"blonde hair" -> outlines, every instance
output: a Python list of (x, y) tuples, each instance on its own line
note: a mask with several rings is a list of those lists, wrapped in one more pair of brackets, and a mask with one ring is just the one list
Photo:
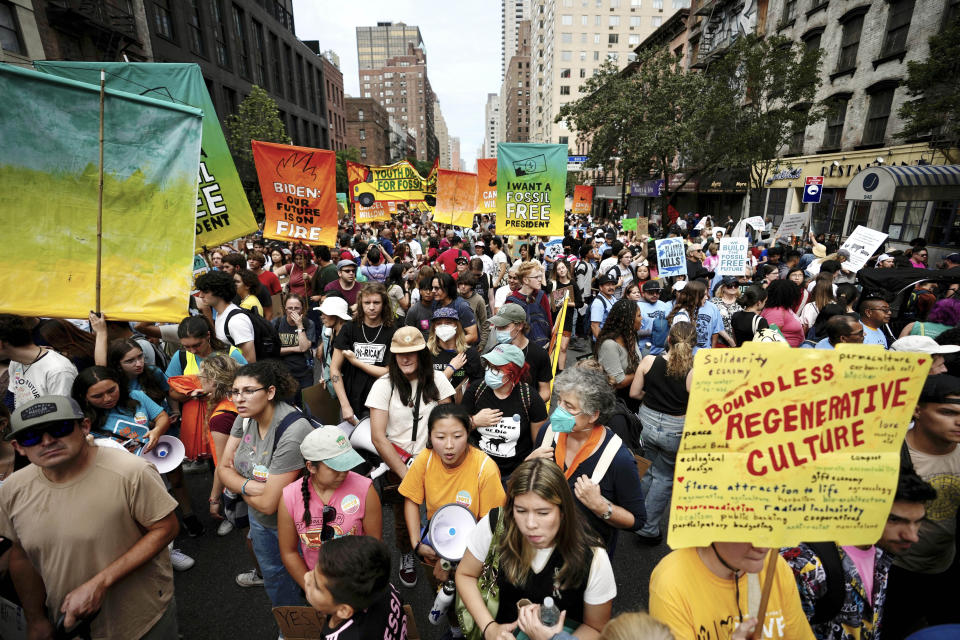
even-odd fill
[[(428, 338), (426, 343), (429, 351), (432, 355), (438, 355), (441, 349), (439, 341), (436, 336), (436, 323), (431, 320), (431, 326)], [(464, 352), (469, 346), (466, 342), (465, 334), (459, 321), (456, 322), (455, 350), (459, 353)]]
[(697, 343), (696, 326), (690, 322), (680, 321), (671, 327), (667, 337), (668, 353), (666, 368), (666, 374), (671, 377), (680, 378), (685, 378), (693, 366), (694, 355), (693, 350)]
[(674, 640), (674, 636), (668, 627), (645, 612), (625, 612), (610, 620), (604, 627), (599, 637), (603, 640)]
[(219, 403), (227, 398), (237, 373), (240, 367), (239, 363), (227, 355), (214, 354), (201, 361), (199, 368), (200, 375), (214, 383), (214, 389), (207, 399), (207, 410), (209, 416)]

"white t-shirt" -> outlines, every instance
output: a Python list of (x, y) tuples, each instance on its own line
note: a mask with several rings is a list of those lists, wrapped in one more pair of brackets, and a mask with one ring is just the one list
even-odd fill
[(813, 326), (819, 314), (819, 310), (814, 302), (807, 302), (801, 310), (799, 317), (804, 327), (808, 328)]
[[(599, 605), (610, 601), (617, 596), (616, 582), (610, 561), (606, 551), (600, 547), (595, 547), (584, 595), (584, 603), (590, 605)], [(467, 550), (482, 563), (486, 557), (493, 537), (488, 515), (481, 518), (469, 537), (467, 544)], [(537, 549), (531, 563), (531, 569), (538, 574), (543, 570), (549, 560), (554, 548), (550, 547), (545, 549)]]
[[(233, 338), (233, 346), (237, 346), (254, 340), (254, 330), (252, 322), (245, 314), (241, 313), (234, 316), (230, 321), (229, 328), (231, 337)], [(215, 332), (218, 339), (224, 342), (230, 342), (227, 338), (225, 328), (226, 320), (234, 309), (239, 309), (241, 308), (231, 302), (222, 313), (217, 314), (215, 325)]]
[(422, 255), (423, 251), (419, 243), (415, 240), (406, 241), (406, 243), (409, 246), (411, 254), (415, 259)]
[(603, 275), (611, 268), (619, 262), (619, 258), (615, 255), (613, 255), (601, 261), (598, 267), (597, 274), (599, 275)]
[[(413, 408), (401, 402), (398, 389), (393, 388), (391, 394), (391, 382), (388, 375), (374, 381), (367, 398), (365, 406), (387, 411), (388, 415), (386, 434), (390, 441), (410, 453), (415, 455), (426, 448), (428, 437), (428, 416), (438, 402), (421, 402), (419, 413), (417, 436), (414, 441), (412, 432), (413, 418)], [(443, 372), (434, 370), (434, 382), (438, 389), (440, 400), (452, 397), (456, 392)], [(411, 398), (416, 398), (417, 382), (412, 385)]]
[(475, 254), (471, 256), (471, 260), (474, 258), (480, 258), (483, 263), (483, 272), (493, 277), (494, 273), (494, 262), (492, 258), (488, 255), (484, 254), (478, 255)]
[(9, 378), (8, 389), (14, 396), (14, 404), (15, 408), (33, 399), (48, 395), (56, 395), (70, 397), (73, 383), (78, 374), (76, 367), (67, 357), (47, 348), (39, 359), (28, 365), (12, 360), (9, 365)]
[(495, 291), (494, 308), (495, 306), (494, 313), (501, 307), (505, 304), (507, 298), (511, 292), (509, 285), (504, 285)]
[[(508, 268), (508, 261), (505, 253), (502, 250), (492, 256), (488, 273), (494, 280), (493, 284), (497, 284), (495, 280), (499, 272), (501, 263)], [(504, 280), (506, 277), (506, 273), (507, 269), (504, 269)]]

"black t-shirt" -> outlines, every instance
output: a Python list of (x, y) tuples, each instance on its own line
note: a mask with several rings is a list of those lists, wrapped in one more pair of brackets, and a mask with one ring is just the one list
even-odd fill
[(485, 305), (489, 303), (489, 291), (491, 287), (490, 277), (487, 273), (483, 273), (477, 278), (477, 282), (474, 288), (475, 293), (479, 295), (483, 300)]
[(406, 640), (408, 636), (408, 622), (403, 607), (403, 603), (396, 588), (391, 583), (382, 597), (374, 602), (365, 610), (356, 612), (354, 616), (340, 624), (336, 629), (331, 629), (325, 624), (323, 628), (323, 640), (366, 640), (372, 638), (387, 640)]
[[(352, 350), (360, 360), (376, 366), (385, 366), (390, 353), (389, 346), (395, 328), (383, 326), (374, 328), (352, 321), (348, 321), (334, 339), (334, 347), (343, 351)], [(342, 369), (343, 381), (348, 399), (355, 415), (360, 419), (369, 414), (369, 410), (366, 406), (366, 400), (375, 378), (344, 360)]]
[[(471, 384), (483, 378), (483, 369), (481, 360), (476, 348), (471, 346), (465, 351), (467, 359), (465, 365), (454, 373), (450, 381), (452, 386), (456, 388), (466, 379)], [(445, 373), (446, 366), (458, 353), (454, 350), (449, 351), (442, 349), (436, 355), (432, 355), (432, 359), (435, 370)]]
[(429, 337), (429, 333), (432, 321), (433, 311), (431, 307), (424, 307), (422, 303), (418, 301), (417, 303), (410, 306), (405, 315), (404, 320), (405, 326), (412, 326), (418, 328), (422, 333), (425, 340)]
[[(739, 348), (745, 341), (752, 341), (754, 333), (753, 324), (754, 317), (758, 315), (752, 312), (744, 311), (737, 311), (731, 317), (731, 327), (733, 331), (736, 344)], [(769, 324), (766, 319), (762, 317), (758, 317), (757, 330), (769, 328)]]
[(485, 408), (500, 410), (503, 414), (499, 423), (495, 426), (474, 429), (470, 436), (470, 442), (489, 455), (497, 464), (504, 479), (520, 464), (533, 449), (533, 443), (530, 424), (547, 420), (546, 406), (534, 387), (528, 385), (529, 395), (529, 410), (524, 408), (520, 385), (515, 386), (510, 395), (505, 399), (499, 398), (482, 380), (469, 385), (463, 396), (462, 404), (470, 415), (475, 415)]
[[(308, 364), (309, 351), (306, 352), (282, 354), (281, 359), (291, 375), (297, 378), (305, 377), (311, 370)], [(282, 347), (290, 347), (299, 345), (299, 337), (295, 331), (296, 327), (289, 324), (284, 315), (273, 319), (273, 326), (277, 329)], [(304, 331), (309, 342), (314, 346), (317, 338), (315, 324), (308, 318), (303, 318)]]
[(544, 348), (532, 342), (528, 342), (527, 346), (522, 349), (526, 360), (530, 367), (530, 374), (535, 392), (539, 383), (544, 382), (549, 383), (553, 377), (551, 365), (548, 354)]

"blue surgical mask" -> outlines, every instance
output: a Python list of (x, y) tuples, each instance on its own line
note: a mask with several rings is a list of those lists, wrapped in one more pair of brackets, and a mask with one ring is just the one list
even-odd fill
[(557, 433), (569, 433), (573, 431), (575, 425), (576, 417), (559, 405), (552, 414), (550, 419), (551, 429)]
[(490, 369), (486, 369), (484, 376), (484, 381), (486, 385), (492, 389), (497, 389), (504, 385), (503, 372)]
[(513, 338), (510, 330), (496, 330), (496, 334), (495, 338), (497, 344), (506, 344), (511, 342)]

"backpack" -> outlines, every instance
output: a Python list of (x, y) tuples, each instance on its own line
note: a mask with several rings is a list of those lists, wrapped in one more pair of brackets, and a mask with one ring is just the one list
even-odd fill
[[(532, 393), (531, 386), (527, 383), (521, 381), (517, 383), (516, 387), (520, 390), (521, 403), (524, 411), (527, 422), (530, 423), (530, 408), (532, 399), (531, 395)], [(485, 382), (481, 381), (477, 386), (474, 397), (474, 408), (482, 394), (488, 387)]]
[[(295, 422), (301, 419), (305, 420), (315, 429), (323, 425), (315, 417), (306, 415), (298, 409), (294, 408), (294, 410), (281, 420), (277, 427), (274, 438), (271, 450), (271, 458), (275, 452), (282, 437), (286, 430)], [(248, 429), (253, 420), (247, 417), (244, 421), (244, 430)]]
[(753, 338), (753, 342), (774, 342), (787, 343), (786, 339), (781, 332), (778, 326), (773, 323), (768, 329), (761, 329), (755, 332)]
[(552, 326), (541, 303), (545, 295), (543, 291), (538, 290), (534, 302), (527, 302), (524, 296), (514, 293), (507, 297), (507, 302), (517, 303), (524, 308), (526, 312), (527, 322), (530, 326), (528, 339), (544, 349), (548, 348), (552, 332)]
[(228, 314), (224, 324), (224, 332), (228, 342), (235, 347), (237, 347), (229, 332), (229, 322), (236, 314), (243, 314), (251, 320), (254, 332), (254, 344), (256, 357), (258, 361), (262, 359), (276, 359), (280, 357), (281, 345), (279, 334), (273, 326), (259, 314), (242, 308), (238, 308), (233, 310)]
[(811, 624), (819, 624), (834, 620), (841, 611), (846, 595), (845, 577), (837, 544), (832, 542), (823, 542), (819, 543), (805, 543), (818, 557), (826, 575), (826, 596), (816, 600), (813, 616), (809, 620)]
[(623, 440), (625, 444), (631, 451), (634, 455), (642, 455), (642, 444), (641, 440), (642, 424), (637, 414), (629, 409), (623, 399), (619, 397), (615, 397), (614, 404), (610, 412), (610, 416), (621, 416), (625, 417), (628, 424), (627, 429), (627, 433), (620, 433), (615, 430), (613, 431)]

